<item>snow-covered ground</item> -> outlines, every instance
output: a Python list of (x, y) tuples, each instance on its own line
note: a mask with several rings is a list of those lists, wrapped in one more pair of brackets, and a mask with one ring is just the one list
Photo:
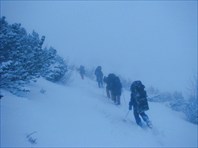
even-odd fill
[[(52, 83), (45, 80), (41, 79), (36, 83), (31, 85), (31, 93), (26, 97), (17, 97), (3, 90), (1, 92), (4, 96), (1, 100), (1, 147), (164, 147), (198, 147), (197, 140), (198, 136), (197, 132), (198, 126), (185, 121), (184, 116), (177, 112), (171, 110), (163, 104), (157, 103), (149, 103), (150, 109), (147, 113), (155, 127), (152, 129), (142, 129), (136, 125), (132, 112), (125, 118), (128, 111), (128, 105), (130, 94), (131, 93), (125, 90), (121, 98), (122, 106), (115, 106), (112, 101), (105, 97), (105, 89), (99, 89), (96, 82), (86, 78), (81, 81), (79, 73), (73, 73), (73, 80), (69, 85), (65, 86)], [(32, 140), (36, 139), (36, 144), (32, 144), (27, 140), (32, 138)], [(41, 88), (45, 90), (45, 94), (40, 92)]]

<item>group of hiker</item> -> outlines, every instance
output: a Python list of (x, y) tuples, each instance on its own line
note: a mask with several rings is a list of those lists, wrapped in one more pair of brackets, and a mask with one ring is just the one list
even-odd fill
[[(149, 108), (147, 98), (147, 94), (145, 90), (145, 87), (140, 80), (137, 80), (132, 83), (130, 88), (131, 94), (129, 105), (129, 112), (133, 107), (133, 112), (135, 119), (136, 123), (141, 127), (143, 127), (143, 124), (140, 117), (140, 115), (145, 122), (148, 127), (152, 128), (152, 124), (148, 116), (145, 112), (145, 111), (149, 110)], [(107, 97), (111, 99), (114, 103), (115, 105), (119, 105), (121, 104), (120, 99), (122, 91), (122, 85), (120, 80), (118, 76), (117, 77), (114, 73), (110, 73), (108, 76), (104, 76), (102, 71), (102, 67), (100, 66), (98, 66), (95, 70), (96, 82), (97, 80), (98, 86), (99, 88), (103, 88), (103, 81), (106, 85), (106, 91)], [(85, 71), (84, 66), (81, 65), (79, 69), (80, 74), (82, 79), (84, 79), (84, 77)]]

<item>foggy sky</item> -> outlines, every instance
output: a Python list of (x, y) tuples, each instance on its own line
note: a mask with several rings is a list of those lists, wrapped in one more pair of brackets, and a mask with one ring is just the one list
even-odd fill
[(177, 90), (186, 93), (192, 77), (197, 71), (197, 1), (163, 1), (159, 2), (155, 1), (106, 1), (95, 1), (91, 2), (87, 1), (34, 1), (27, 2), (23, 1), (1, 1), (1, 15), (6, 16), (8, 23), (19, 23), (31, 33), (33, 29), (40, 34), (46, 36), (45, 47), (53, 46), (61, 56), (78, 65), (82, 64), (88, 67), (101, 65), (105, 74), (112, 72), (134, 80), (141, 79), (146, 86), (153, 86), (165, 91)]

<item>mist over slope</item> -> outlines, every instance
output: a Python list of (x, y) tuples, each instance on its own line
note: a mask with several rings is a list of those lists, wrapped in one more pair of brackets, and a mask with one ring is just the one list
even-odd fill
[[(184, 120), (184, 116), (177, 112), (172, 111), (164, 105), (159, 103), (149, 103), (151, 109), (147, 112), (154, 126), (153, 130), (140, 128), (136, 124), (131, 111), (124, 122), (128, 108), (130, 93), (124, 89), (121, 99), (121, 106), (115, 106), (112, 101), (106, 98), (105, 89), (99, 89), (96, 82), (87, 78), (81, 80), (78, 73), (74, 72), (72, 75), (72, 81), (69, 85), (65, 86), (52, 83), (45, 80), (41, 79), (36, 83), (29, 86), (31, 89), (31, 93), (25, 97), (16, 97), (5, 91), (2, 91), (5, 97), (1, 101), (1, 147), (28, 147), (32, 146), (37, 147), (109, 147), (159, 147), (163, 146), (168, 147), (197, 147), (197, 125), (192, 124)], [(31, 144), (31, 138), (36, 141), (35, 144)]]
[[(198, 126), (191, 123), (197, 123), (197, 85), (197, 77), (196, 73), (197, 67), (197, 1), (158, 1), (141, 2), (133, 1), (62, 1), (1, 1), (1, 8), (2, 20), (6, 17), (9, 23), (17, 23), (8, 26), (7, 22), (1, 23), (1, 58), (0, 71), (4, 85), (0, 91), (1, 113), (0, 147), (164, 147), (198, 147), (197, 138)], [(123, 89), (120, 106), (116, 106), (106, 97), (105, 89), (99, 89), (96, 82), (86, 77), (85, 80), (81, 80), (79, 75), (76, 71), (72, 71), (70, 80), (66, 85), (58, 84), (61, 80), (62, 84), (69, 74), (71, 66), (76, 70), (80, 65), (84, 65), (86, 70), (89, 69), (89, 76), (93, 78), (93, 70), (101, 64), (105, 76), (113, 72), (131, 84), (134, 80), (141, 80), (147, 88), (155, 88), (162, 97), (156, 97), (156, 102), (149, 102), (150, 109), (147, 113), (154, 126), (152, 130), (138, 127), (135, 122), (132, 111), (127, 116), (130, 91)], [(13, 94), (27, 92), (31, 91), (22, 97), (18, 97)], [(21, 24), (33, 35), (28, 34), (24, 28), (20, 28)], [(30, 83), (29, 79), (35, 82), (38, 77), (42, 77), (35, 83)], [(182, 112), (176, 112), (167, 107), (168, 105), (172, 108)], [(22, 81), (28, 89), (23, 89)], [(186, 92), (191, 84), (191, 92)], [(11, 89), (16, 88), (16, 93)], [(44, 35), (40, 39), (38, 35)], [(52, 44), (55, 48), (50, 47)], [(191, 80), (194, 75), (195, 79)]]
[(143, 81), (148, 86), (153, 86), (165, 91), (182, 91), (185, 95), (191, 79), (197, 70), (197, 1), (139, 1), (93, 1), (95, 2), (87, 1), (27, 1), (1, 1), (1, 14), (6, 16), (9, 22), (13, 23), (18, 22), (22, 23), (30, 33), (33, 29), (40, 34), (46, 36), (45, 46), (53, 45), (62, 57), (67, 58), (73, 63), (77, 65), (81, 64), (90, 67), (101, 65), (107, 73), (114, 72), (123, 76), (134, 80), (139, 79)]

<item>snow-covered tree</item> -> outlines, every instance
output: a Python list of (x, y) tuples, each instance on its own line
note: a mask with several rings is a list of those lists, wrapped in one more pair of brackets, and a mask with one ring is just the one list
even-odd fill
[(4, 16), (0, 20), (0, 77), (1, 75), (0, 87), (8, 90), (14, 93), (20, 91), (25, 91), (24, 86), (32, 81), (35, 81), (38, 77), (42, 76), (44, 72), (52, 69), (53, 65), (55, 65), (56, 70), (53, 70), (51, 75), (55, 75), (53, 77), (54, 81), (58, 80), (66, 71), (66, 64), (61, 57), (56, 54), (56, 50), (52, 51), (47, 49), (41, 49), (45, 39), (44, 35), (40, 38), (38, 33), (34, 31), (29, 35), (24, 28), (19, 24), (15, 23), (10, 26), (6, 21)]
[(42, 76), (46, 78), (46, 79), (50, 81), (55, 82), (59, 81), (65, 74), (67, 71), (67, 65), (63, 58), (62, 59), (59, 55), (58, 57), (56, 50), (52, 47), (48, 48), (50, 49), (45, 49), (45, 53), (46, 53), (45, 57), (46, 58), (44, 59), (49, 61), (45, 63), (44, 69), (42, 73)]
[(198, 124), (198, 74), (194, 77), (194, 81), (193, 79), (191, 86), (189, 99), (186, 107), (185, 113), (187, 117), (188, 120), (196, 124)]
[(39, 76), (39, 72), (42, 67), (42, 63), (39, 62), (40, 56), (42, 52), (41, 46), (42, 46), (44, 39), (44, 37), (42, 37), (42, 41), (39, 37), (37, 33), (33, 32), (31, 35), (27, 33), (25, 29), (21, 27), (21, 24), (17, 24), (17, 23), (10, 25), (6, 22), (5, 17), (2, 17), (0, 20), (1, 27), (0, 28), (0, 52), (1, 58), (0, 63), (0, 67), (1, 83), (0, 81), (1, 88), (5, 88), (11, 90), (9, 91), (19, 90), (23, 90), (22, 86), (23, 86), (33, 80)]

